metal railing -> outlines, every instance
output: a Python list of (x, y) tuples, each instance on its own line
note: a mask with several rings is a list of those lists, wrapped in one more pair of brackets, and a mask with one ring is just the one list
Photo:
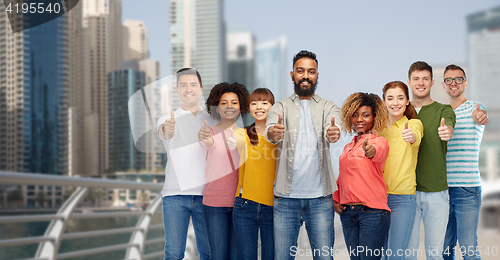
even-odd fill
[[(36, 215), (6, 216), (0, 217), (0, 224), (30, 222), (51, 221), (43, 236), (27, 237), (0, 240), (0, 247), (13, 246), (40, 243), (33, 260), (47, 260), (64, 259), (126, 249), (125, 259), (148, 259), (163, 256), (163, 250), (144, 255), (144, 247), (151, 244), (164, 242), (164, 238), (146, 239), (148, 230), (163, 229), (163, 224), (150, 225), (153, 215), (162, 212), (157, 210), (161, 203), (161, 195), (157, 196), (144, 211), (106, 212), (82, 213), (75, 213), (76, 206), (81, 202), (90, 188), (140, 189), (161, 191), (163, 185), (154, 183), (144, 183), (128, 181), (58, 176), (54, 175), (5, 172), (0, 172), (0, 184), (15, 184), (65, 186), (78, 187), (64, 203), (56, 214), (44, 215)], [(64, 233), (68, 220), (114, 217), (129, 217), (138, 216), (138, 220), (134, 227), (120, 228), (80, 232)], [(128, 243), (94, 248), (83, 250), (62, 253), (58, 253), (60, 245), (62, 240), (103, 236), (124, 233), (132, 234)]]

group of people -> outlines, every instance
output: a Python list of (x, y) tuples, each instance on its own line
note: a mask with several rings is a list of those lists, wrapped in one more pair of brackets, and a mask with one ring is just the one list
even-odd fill
[[(382, 98), (375, 94), (358, 92), (349, 96), (341, 107), (315, 94), (318, 77), (318, 61), (315, 54), (309, 51), (301, 51), (293, 57), (293, 70), (289, 73), (294, 85), (294, 94), (282, 101), (275, 102), (272, 92), (265, 88), (257, 88), (251, 94), (242, 84), (222, 82), (213, 87), (206, 101), (206, 110), (199, 105), (203, 87), (200, 74), (194, 69), (184, 68), (177, 72), (177, 93), (181, 101), (181, 107), (159, 118), (157, 126), (158, 135), (164, 142), (168, 156), (165, 182), (162, 195), (165, 236), (165, 259), (184, 259), (187, 233), (190, 218), (194, 228), (199, 259), (258, 259), (259, 236), (261, 243), (261, 259), (294, 259), (300, 227), (304, 222), (311, 247), (309, 254), (315, 259), (334, 259), (334, 220), (335, 212), (340, 215), (347, 250), (351, 259), (415, 259), (424, 253), (428, 259), (454, 259), (457, 240), (465, 259), (480, 259), (477, 234), (481, 195), (478, 156), (484, 125), (488, 123), (487, 111), (481, 103), (467, 100), (464, 94), (467, 83), (465, 71), (457, 65), (446, 66), (442, 85), (450, 97), (450, 106), (431, 100), (430, 91), (434, 83), (431, 65), (421, 61), (411, 64), (408, 74), (408, 85), (400, 81), (389, 82), (382, 89)], [(340, 140), (341, 130), (355, 137), (346, 145), (339, 159), (339, 176), (335, 178), (330, 155), (330, 144)], [(240, 128), (237, 122), (247, 112), (256, 120), (252, 125)], [(420, 221), (425, 227), (425, 252), (419, 250)], [(409, 88), (413, 94), (410, 103)]]

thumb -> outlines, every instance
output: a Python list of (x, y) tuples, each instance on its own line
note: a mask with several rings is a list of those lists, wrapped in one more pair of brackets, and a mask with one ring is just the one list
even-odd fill
[(204, 120), (204, 126), (207, 127), (208, 127), (208, 123), (207, 120)]
[(479, 111), (480, 110), (480, 106), (478, 102), (476, 106), (476, 111)]
[(405, 130), (408, 129), (408, 121), (406, 121), (405, 124)]
[(174, 111), (172, 109), (171, 114), (171, 119), (174, 119), (175, 117)]
[(443, 117), (441, 120), (441, 124), (440, 125), (441, 127), (445, 126), (445, 120)]
[(233, 128), (230, 128), (231, 137), (232, 136), (234, 136), (234, 132)]
[(283, 117), (282, 119), (282, 115), (280, 112), (278, 115), (278, 123), (276, 123), (282, 125)]
[(368, 143), (368, 137), (365, 137), (364, 141), (362, 145), (363, 150), (366, 150)]
[(335, 116), (332, 116), (331, 119), (331, 126), (334, 127), (335, 125)]

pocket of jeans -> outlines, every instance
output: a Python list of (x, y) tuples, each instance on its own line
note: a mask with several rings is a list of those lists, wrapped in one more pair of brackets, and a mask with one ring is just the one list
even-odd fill
[(247, 200), (240, 197), (236, 197), (235, 200), (234, 208), (242, 208), (247, 204)]
[(361, 210), (365, 213), (374, 214), (381, 213), (383, 213), (381, 212), (385, 210), (379, 209), (377, 209), (371, 208), (367, 206), (362, 206)]
[(461, 190), (466, 193), (470, 195), (477, 196), (478, 196), (480, 191), (479, 187), (460, 187)]

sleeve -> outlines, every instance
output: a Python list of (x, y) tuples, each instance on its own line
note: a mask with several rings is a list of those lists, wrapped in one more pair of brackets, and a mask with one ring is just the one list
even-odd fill
[(247, 136), (245, 128), (238, 128), (238, 129), (234, 131), (234, 134), (238, 140), (236, 147), (238, 150), (243, 149), (245, 148), (246, 140)]
[(335, 115), (335, 124), (339, 129), (341, 133), (342, 131), (342, 125), (341, 120), (342, 122), (341, 116), (341, 112), (339, 107), (331, 101), (327, 101), (325, 110), (326, 110), (323, 126), (324, 126), (323, 133), (324, 138), (326, 139), (326, 137), (327, 131), (331, 124), (331, 117)]
[(278, 121), (278, 114), (281, 113), (283, 117), (283, 123), (285, 126), (285, 116), (283, 112), (284, 111), (284, 107), (282, 102), (281, 101), (276, 103), (272, 106), (268, 112), (266, 120), (266, 124), (265, 137), (270, 143), (275, 144), (277, 144), (270, 141), (268, 135), (268, 131), (269, 127), (274, 126)]
[(337, 189), (333, 194), (332, 198), (333, 198), (334, 201), (340, 204), (340, 199), (339, 190)]
[(446, 125), (454, 129), (456, 121), (456, 116), (454, 111), (450, 105), (446, 105), (442, 111), (441, 116), (441, 118), (445, 118), (445, 125)]
[(164, 120), (170, 119), (170, 114), (165, 114), (158, 119), (157, 124), (157, 134), (160, 139), (166, 140), (166, 137), (162, 130), (161, 132), (161, 125), (166, 121)]
[(480, 107), (480, 109), (482, 109), (486, 111), (487, 114), (488, 112), (486, 108), (483, 103), (479, 102), (476, 103), (479, 103)]
[(424, 131), (423, 125), (419, 119), (412, 119), (408, 121), (408, 126), (416, 136), (416, 141), (412, 144), (410, 145), (415, 145), (419, 146), (423, 137), (424, 133), (423, 129)]
[(382, 162), (386, 160), (388, 156), (389, 149), (389, 145), (387, 140), (383, 137), (378, 137), (376, 138), (370, 139), (369, 142), (371, 144), (375, 147), (376, 151), (375, 155), (372, 159), (372, 161), (377, 162)]

